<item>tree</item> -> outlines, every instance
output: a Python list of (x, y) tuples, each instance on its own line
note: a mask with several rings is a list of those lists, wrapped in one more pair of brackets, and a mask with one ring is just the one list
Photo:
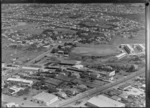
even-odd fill
[(52, 57), (49, 59), (55, 63), (59, 63), (61, 61), (59, 60), (55, 57)]
[(138, 70), (138, 65), (134, 65), (136, 64), (133, 65), (132, 64), (128, 70), (129, 71), (133, 72), (137, 70)]
[(58, 49), (62, 49), (62, 46), (60, 45), (58, 45)]
[(22, 98), (25, 100), (27, 100), (27, 97)]
[(51, 52), (52, 53), (56, 53), (57, 51), (54, 47)]

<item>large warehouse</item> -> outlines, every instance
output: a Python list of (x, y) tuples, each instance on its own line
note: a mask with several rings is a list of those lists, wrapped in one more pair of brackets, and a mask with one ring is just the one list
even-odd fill
[(112, 99), (107, 97), (103, 95), (98, 95), (100, 96), (92, 97), (91, 100), (90, 98), (86, 104), (88, 107), (125, 107), (125, 104)]
[(52, 94), (51, 94), (44, 92), (40, 92), (42, 93), (35, 95), (37, 96), (32, 97), (34, 102), (41, 104), (44, 104), (48, 106), (53, 103), (57, 101), (58, 101), (58, 97)]

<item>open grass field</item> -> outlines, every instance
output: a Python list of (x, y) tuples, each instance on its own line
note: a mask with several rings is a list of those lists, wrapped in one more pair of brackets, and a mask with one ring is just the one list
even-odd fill
[(114, 46), (115, 45), (124, 44), (132, 44), (141, 43), (145, 43), (145, 30), (140, 30), (142, 31), (138, 31), (137, 36), (132, 39), (125, 38), (121, 38), (120, 36), (115, 37), (113, 41)]
[(72, 53), (84, 55), (86, 55), (93, 56), (91, 55), (95, 56), (93, 55), (98, 56), (103, 56), (114, 55), (118, 53), (120, 51), (117, 49), (118, 48), (110, 45), (82, 45), (84, 46), (77, 47), (74, 49), (73, 49)]
[(40, 29), (35, 28), (38, 26), (35, 24), (33, 24), (21, 23), (22, 24), (18, 23), (18, 25), (10, 28), (13, 30), (15, 30), (13, 31), (24, 29), (22, 30), (26, 33), (35, 34), (39, 34), (43, 32), (43, 31), (44, 30)]
[(24, 61), (28, 59), (28, 58), (32, 59), (46, 51), (47, 50), (43, 48), (42, 50), (33, 50), (31, 51), (23, 49), (25, 48), (21, 49), (15, 49), (10, 47), (6, 47), (6, 45), (10, 44), (11, 42), (6, 39), (7, 38), (2, 37), (2, 62), (10, 63), (15, 57), (19, 57), (17, 61)]

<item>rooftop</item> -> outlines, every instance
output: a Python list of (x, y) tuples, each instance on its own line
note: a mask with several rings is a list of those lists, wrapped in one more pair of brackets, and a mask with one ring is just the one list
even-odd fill
[(22, 87), (13, 86), (9, 88), (13, 90), (16, 92), (20, 91), (21, 90), (26, 89)]
[(102, 107), (124, 107), (125, 105), (125, 104), (114, 100), (103, 95), (99, 95), (99, 96), (91, 98), (92, 99), (88, 100), (88, 103), (95, 105), (93, 106)]
[(52, 100), (58, 96), (56, 96), (54, 95), (49, 93), (43, 92), (42, 92), (38, 94), (34, 96), (33, 95), (33, 99), (41, 100), (42, 101), (46, 102), (46, 103), (51, 101)]
[(34, 81), (24, 79), (18, 78), (8, 78), (7, 81), (15, 81), (27, 83), (32, 84), (33, 82)]

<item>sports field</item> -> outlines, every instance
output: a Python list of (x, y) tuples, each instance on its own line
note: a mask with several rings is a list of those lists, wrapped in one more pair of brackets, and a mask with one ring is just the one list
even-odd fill
[(16, 26), (10, 27), (9, 30), (10, 28), (15, 31), (22, 30), (27, 33), (34, 34), (39, 34), (43, 32), (43, 29), (41, 29), (35, 28), (38, 26), (35, 24), (22, 23), (18, 23), (18, 25)]
[(117, 49), (118, 48), (110, 45), (84, 45), (86, 46), (77, 47), (74, 49), (73, 49), (72, 53), (84, 55), (95, 56), (103, 56), (114, 55), (118, 53), (120, 51)]

